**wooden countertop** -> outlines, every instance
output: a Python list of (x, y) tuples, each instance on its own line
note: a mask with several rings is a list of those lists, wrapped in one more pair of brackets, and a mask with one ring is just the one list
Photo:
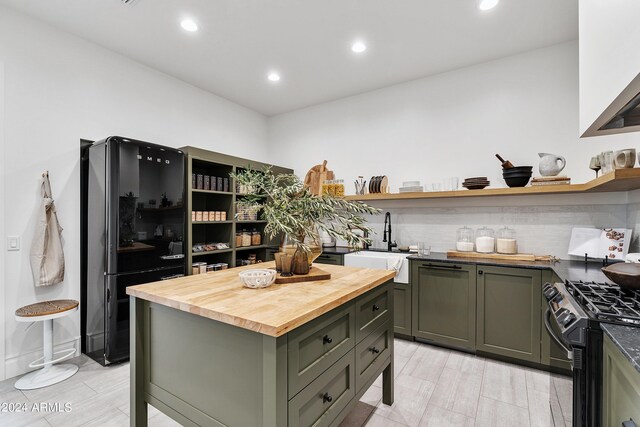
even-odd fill
[(320, 267), (333, 275), (331, 280), (275, 285), (262, 289), (250, 289), (243, 286), (238, 276), (239, 271), (255, 268), (275, 268), (275, 262), (267, 262), (259, 265), (247, 266), (169, 280), (127, 287), (127, 294), (139, 298), (225, 323), (271, 336), (279, 337), (395, 277), (393, 271), (326, 265)]

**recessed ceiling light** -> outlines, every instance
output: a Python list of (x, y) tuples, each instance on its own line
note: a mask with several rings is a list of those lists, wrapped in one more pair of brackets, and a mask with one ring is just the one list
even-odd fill
[(499, 1), (500, 0), (479, 0), (478, 4), (478, 8), (479, 10), (484, 11), (492, 9), (498, 5)]
[(359, 41), (352, 44), (351, 50), (355, 53), (361, 53), (365, 51), (366, 51), (367, 48), (366, 45), (362, 42)]
[(280, 81), (281, 77), (280, 76), (277, 72), (272, 72), (268, 74), (267, 79), (272, 82), (276, 82)]
[(189, 19), (183, 19), (180, 24), (181, 26), (185, 31), (192, 32), (198, 31), (199, 28), (197, 24), (193, 20)]

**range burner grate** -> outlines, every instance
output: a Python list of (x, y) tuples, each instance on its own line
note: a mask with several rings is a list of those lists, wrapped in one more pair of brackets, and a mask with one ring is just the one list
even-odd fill
[(640, 292), (621, 288), (617, 285), (605, 283), (589, 282), (569, 282), (567, 284), (567, 288), (577, 302), (589, 311), (594, 318), (615, 323), (640, 325)]

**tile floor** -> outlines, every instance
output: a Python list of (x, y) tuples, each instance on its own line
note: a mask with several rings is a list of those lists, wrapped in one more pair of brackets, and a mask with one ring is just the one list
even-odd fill
[[(568, 377), (557, 376), (544, 372), (423, 344), (395, 339), (395, 404), (390, 408), (381, 403), (381, 378), (363, 396), (360, 403), (344, 421), (342, 427), (463, 426), (494, 426), (571, 427), (571, 381)], [(0, 403), (24, 404), (31, 410), (34, 403), (71, 403), (71, 412), (55, 411), (16, 413), (0, 412), (0, 426), (62, 426), (66, 427), (83, 426), (129, 426), (129, 364), (123, 364), (105, 368), (83, 355), (71, 361), (81, 366), (79, 372), (67, 381), (40, 390), (20, 391), (13, 389), (14, 378), (0, 383)], [(149, 425), (161, 427), (180, 425), (149, 406)], [(560, 408), (553, 408), (553, 417), (549, 406), (549, 393), (557, 393)]]

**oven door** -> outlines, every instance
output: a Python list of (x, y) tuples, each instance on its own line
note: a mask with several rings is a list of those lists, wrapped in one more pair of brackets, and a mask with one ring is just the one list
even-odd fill
[[(569, 344), (564, 340), (560, 331), (560, 328), (555, 318), (552, 313), (551, 307), (547, 307), (544, 317), (545, 328), (547, 332), (551, 338), (562, 350), (566, 352), (566, 356), (569, 360), (573, 361), (573, 350), (570, 344)], [(573, 362), (570, 367), (573, 369)]]
[[(568, 426), (573, 425), (573, 400), (572, 396), (573, 386), (573, 378), (562, 375), (552, 374), (550, 376), (549, 398), (550, 410), (550, 421), (549, 425), (553, 427)], [(545, 328), (550, 337), (568, 356), (571, 361), (571, 368), (573, 371), (573, 352), (571, 346), (565, 342), (561, 335), (559, 326), (550, 308), (547, 308), (544, 317)]]

